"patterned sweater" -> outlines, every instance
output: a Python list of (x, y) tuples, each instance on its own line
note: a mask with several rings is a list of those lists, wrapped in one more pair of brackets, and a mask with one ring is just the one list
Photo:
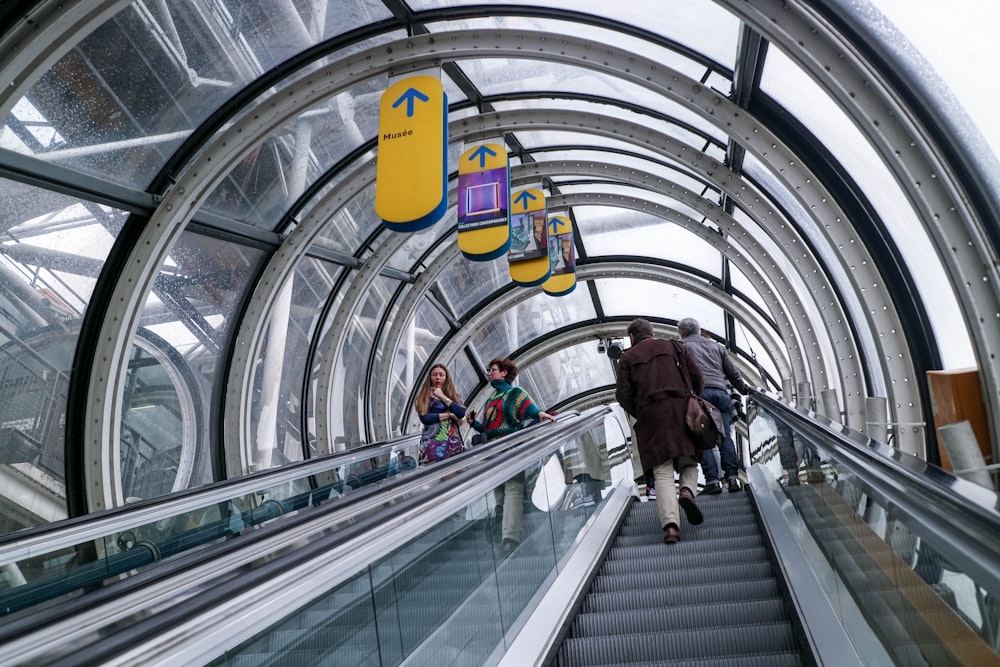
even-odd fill
[(526, 422), (537, 418), (541, 410), (532, 400), (526, 391), (519, 387), (514, 387), (505, 380), (493, 380), (489, 383), (494, 387), (494, 392), (487, 400), (484, 407), (482, 421), (474, 420), (472, 427), (479, 432), (485, 432), (488, 440), (492, 440), (514, 432), (526, 426)]

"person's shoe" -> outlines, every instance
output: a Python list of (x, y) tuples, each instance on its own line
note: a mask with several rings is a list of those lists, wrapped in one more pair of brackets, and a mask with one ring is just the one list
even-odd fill
[(646, 495), (646, 497), (650, 500), (655, 500), (656, 498), (656, 493), (655, 488), (647, 488)]
[(519, 542), (510, 538), (506, 538), (502, 540), (503, 556), (508, 556), (512, 554), (515, 549), (519, 546)]
[(741, 484), (738, 478), (730, 478), (728, 481), (728, 492), (738, 492), (742, 490)]
[(722, 488), (720, 483), (717, 479), (716, 481), (709, 482), (705, 484), (701, 493), (705, 495), (716, 495), (722, 493)]
[(675, 524), (671, 523), (663, 528), (664, 537), (663, 540), (665, 544), (671, 544), (679, 542), (680, 538), (680, 533), (679, 529)]
[(704, 520), (703, 514), (695, 501), (694, 496), (688, 488), (684, 487), (679, 491), (679, 504), (684, 511), (689, 524), (694, 525), (700, 525)]

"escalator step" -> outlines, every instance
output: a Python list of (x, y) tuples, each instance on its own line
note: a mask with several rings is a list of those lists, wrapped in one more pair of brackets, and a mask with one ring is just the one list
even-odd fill
[(648, 554), (629, 559), (607, 559), (601, 569), (601, 573), (613, 575), (664, 569), (676, 569), (681, 570), (696, 567), (709, 567), (769, 560), (765, 547), (761, 547), (720, 550), (701, 553), (691, 553), (679, 554), (661, 544)]
[[(760, 548), (764, 546), (763, 538), (758, 534), (735, 537), (729, 536), (706, 539), (697, 539), (693, 529), (685, 526), (681, 530), (681, 541), (669, 547), (671, 554), (684, 554), (741, 548)], [(662, 553), (665, 548), (662, 530), (656, 528), (645, 535), (635, 535), (616, 539), (609, 552), (609, 559), (627, 559)], [(630, 550), (642, 547), (646, 549), (646, 553)], [(620, 553), (623, 549), (627, 553)]]
[[(685, 524), (681, 525), (682, 540), (705, 539), (741, 539), (759, 535), (759, 528), (755, 522), (736, 523), (731, 525), (720, 522), (711, 523), (706, 520), (704, 524), (697, 526), (692, 526)], [(662, 534), (662, 528), (658, 521), (634, 526), (628, 531), (623, 530), (619, 534), (618, 540), (632, 539), (636, 537), (642, 537)]]
[(791, 623), (779, 623), (725, 628), (705, 627), (697, 629), (640, 635), (636, 634), (590, 638), (570, 638), (565, 641), (560, 650), (560, 664), (573, 667), (587, 667), (597, 665), (626, 665), (632, 662), (643, 662), (664, 664), (670, 661), (714, 658), (725, 659), (728, 665), (746, 665), (750, 657), (776, 653), (789, 653), (797, 650)]
[(777, 582), (773, 577), (749, 581), (736, 581), (721, 585), (717, 584), (602, 593), (594, 593), (587, 596), (582, 603), (581, 612), (588, 613), (667, 607), (674, 607), (686, 605), (722, 604), (768, 598), (779, 597), (781, 593)]
[(704, 605), (653, 609), (638, 608), (620, 612), (592, 613), (580, 613), (573, 622), (571, 636), (577, 638), (613, 635), (648, 633), (766, 623), (779, 623), (789, 621), (783, 600), (779, 597), (728, 604), (708, 604)]
[[(668, 663), (643, 661), (643, 662), (615, 663), (587, 666), (590, 667), (664, 667), (665, 663), (671, 667), (734, 667), (734, 661), (729, 656), (718, 658), (672, 661)], [(798, 654), (789, 652), (790, 653), (771, 653), (752, 656), (741, 656), (737, 667), (802, 667), (803, 664)]]
[(743, 563), (712, 567), (705, 567), (690, 569), (668, 567), (664, 569), (652, 570), (631, 574), (609, 575), (599, 574), (592, 584), (591, 592), (596, 593), (635, 590), (647, 590), (658, 587), (687, 586), (725, 582), (735, 579), (743, 579), (747, 580), (762, 579), (774, 576), (770, 561), (752, 563)]

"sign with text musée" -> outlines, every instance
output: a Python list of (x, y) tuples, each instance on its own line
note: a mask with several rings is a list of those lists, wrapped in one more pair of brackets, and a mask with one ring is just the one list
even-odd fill
[(375, 208), (384, 225), (391, 230), (407, 232), (419, 231), (432, 225), (444, 215), (448, 206), (448, 169), (447, 98), (440, 79), (429, 75), (417, 75), (393, 82), (382, 95), (380, 104)]
[(508, 251), (510, 243), (509, 200), (509, 162), (505, 146), (493, 143), (483, 143), (469, 148), (459, 158), (457, 227), (458, 231), (458, 246), (466, 258), (476, 261), (487, 261), (497, 258)]
[(572, 222), (566, 217), (562, 215), (551, 215), (548, 221), (549, 256), (551, 263), (551, 275), (542, 285), (543, 292), (553, 296), (563, 296), (573, 291), (576, 285), (574, 237)]
[(541, 284), (549, 278), (551, 266), (548, 250), (547, 204), (544, 192), (535, 188), (526, 188), (513, 193), (511, 197), (510, 233), (511, 239), (508, 255), (509, 271), (512, 281), (521, 286), (529, 287)]

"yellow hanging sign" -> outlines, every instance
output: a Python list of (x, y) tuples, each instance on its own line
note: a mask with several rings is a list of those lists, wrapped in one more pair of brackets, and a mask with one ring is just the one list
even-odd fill
[(562, 296), (571, 293), (576, 285), (574, 236), (572, 223), (568, 218), (562, 215), (551, 215), (548, 220), (549, 254), (551, 265), (551, 275), (542, 285), (543, 291), (552, 296)]
[(467, 149), (459, 158), (458, 195), (458, 246), (466, 258), (476, 261), (486, 261), (494, 259), (507, 252), (510, 244), (509, 203), (509, 164), (506, 148), (500, 144), (484, 143)]
[(509, 270), (512, 281), (522, 286), (533, 286), (541, 284), (549, 278), (551, 265), (548, 253), (548, 233), (546, 199), (544, 192), (538, 189), (526, 188), (512, 194), (510, 210), (510, 232), (511, 240), (508, 254)]
[(439, 220), (448, 209), (448, 169), (447, 98), (440, 79), (430, 75), (417, 75), (392, 83), (383, 94), (380, 103), (375, 209), (386, 227), (395, 231), (411, 232), (427, 228)]

